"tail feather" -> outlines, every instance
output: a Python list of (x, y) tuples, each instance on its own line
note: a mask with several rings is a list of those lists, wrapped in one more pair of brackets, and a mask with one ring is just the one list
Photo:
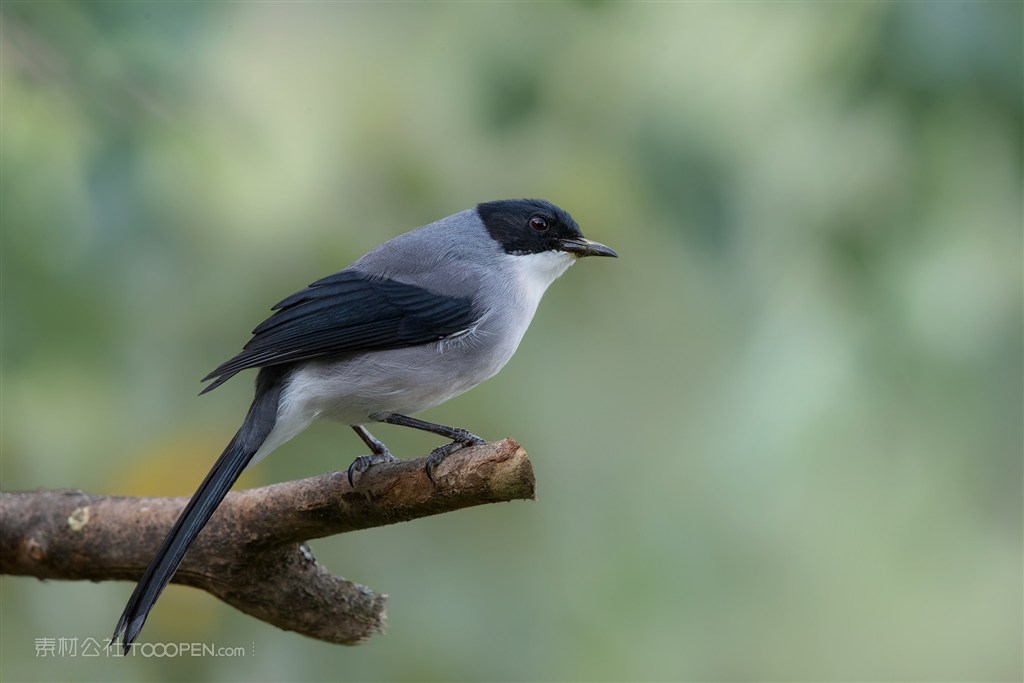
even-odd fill
[(242, 425), (194, 494), (166, 536), (133, 592), (116, 626), (112, 641), (123, 635), (122, 641), (125, 653), (139, 634), (151, 609), (183, 560), (188, 549), (272, 430), (275, 424), (281, 384), (276, 378), (279, 373), (262, 370), (257, 379), (256, 396)]

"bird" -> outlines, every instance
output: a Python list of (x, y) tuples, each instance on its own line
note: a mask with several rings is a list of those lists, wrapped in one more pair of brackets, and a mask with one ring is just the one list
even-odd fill
[(465, 429), (426, 422), (411, 416), (439, 405), (495, 375), (515, 353), (547, 288), (582, 256), (618, 257), (611, 247), (586, 239), (570, 214), (548, 201), (533, 199), (487, 201), (388, 240), (338, 272), (318, 280), (272, 307), (273, 313), (254, 329), (243, 350), (202, 378), (209, 383), (200, 394), (209, 392), (244, 370), (258, 368), (253, 401), (241, 425), (168, 532), (131, 595), (116, 626), (112, 642), (120, 638), (126, 654), (139, 635), (150, 612), (191, 545), (243, 471), (320, 418), (350, 425), (371, 452), (356, 458), (348, 468), (349, 483), (368, 467), (397, 460), (365, 425), (385, 422), (431, 432), (451, 441), (429, 453), (423, 470), (432, 483), (435, 467), (450, 453), (485, 441)]

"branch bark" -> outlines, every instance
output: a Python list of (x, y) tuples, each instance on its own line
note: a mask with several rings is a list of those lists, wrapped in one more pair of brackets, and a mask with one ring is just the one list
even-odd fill
[[(385, 629), (387, 595), (333, 575), (316, 561), (305, 541), (495, 502), (534, 498), (534, 476), (527, 454), (513, 439), (463, 449), (449, 456), (434, 471), (435, 485), (426, 478), (423, 459), (374, 466), (358, 475), (352, 488), (344, 471), (229, 494), (190, 549), (172, 581), (203, 589), (242, 611), (277, 627), (336, 644), (356, 644)], [(0, 493), (0, 573), (50, 579), (91, 580), (138, 580), (164, 536), (188, 500), (184, 498), (93, 496), (74, 489)]]

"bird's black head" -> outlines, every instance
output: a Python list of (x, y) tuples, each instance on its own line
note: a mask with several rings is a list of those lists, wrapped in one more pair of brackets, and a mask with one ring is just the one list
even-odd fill
[(618, 256), (608, 247), (585, 239), (576, 222), (566, 211), (546, 201), (530, 199), (516, 199), (486, 202), (477, 205), (477, 212), (492, 238), (500, 244), (506, 253), (516, 255), (534, 254), (552, 251), (561, 251), (577, 256)]

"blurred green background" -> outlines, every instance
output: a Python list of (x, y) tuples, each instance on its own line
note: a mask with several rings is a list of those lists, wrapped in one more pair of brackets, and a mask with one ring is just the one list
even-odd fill
[[(35, 639), (109, 636), (132, 585), (2, 579), (2, 677), (5, 681), (260, 680), (683, 680), (1022, 680), (1022, 4), (974, 2), (840, 3), (33, 3), (5, 1), (0, 8), (2, 228), (2, 486), (6, 490), (72, 487), (99, 493), (189, 495), (232, 434), (250, 401), (252, 372), (199, 399), (199, 377), (236, 352), (273, 303), (400, 232), (492, 198), (542, 196), (571, 211), (589, 237), (615, 246), (622, 258), (581, 263), (551, 288), (516, 357), (500, 376), (425, 416), (490, 437), (516, 436), (532, 455), (539, 500), (486, 507), (314, 543), (328, 568), (390, 595), (388, 633), (356, 648), (337, 647), (276, 630), (189, 588), (169, 587), (150, 618), (144, 640), (244, 646), (245, 658), (37, 658)], [(342, 468), (365, 449), (348, 429), (327, 423), (311, 429), (244, 476), (248, 487)], [(374, 430), (401, 456), (423, 455), (439, 442), (409, 429)]]

